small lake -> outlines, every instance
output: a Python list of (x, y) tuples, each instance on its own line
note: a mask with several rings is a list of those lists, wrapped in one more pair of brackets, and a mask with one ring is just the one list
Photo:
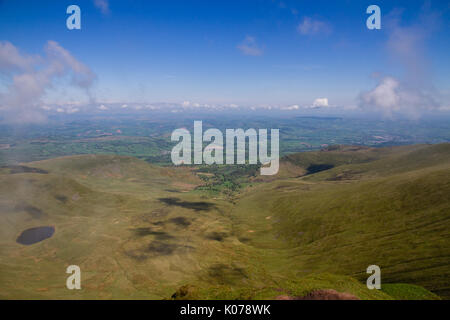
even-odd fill
[(52, 237), (56, 229), (52, 226), (43, 226), (41, 227), (37, 227), (24, 230), (19, 236), (16, 241), (17, 243), (25, 245), (31, 245)]

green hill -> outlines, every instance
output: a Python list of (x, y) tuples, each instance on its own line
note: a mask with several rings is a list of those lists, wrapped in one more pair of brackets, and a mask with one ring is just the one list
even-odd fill
[[(450, 216), (450, 152), (449, 143), (444, 145), (404, 147), (375, 150), (364, 150), (363, 154), (376, 153), (381, 155), (373, 160), (355, 164), (338, 164), (344, 158), (351, 158), (348, 151), (305, 155), (306, 160), (299, 154), (294, 156), (307, 165), (314, 157), (314, 163), (331, 162), (337, 164), (334, 168), (301, 178), (284, 180), (258, 186), (243, 195), (233, 212), (239, 234), (251, 245), (260, 248), (285, 250), (291, 256), (284, 267), (297, 269), (297, 276), (306, 273), (329, 272), (354, 276), (362, 280), (366, 277), (365, 270), (371, 264), (380, 265), (385, 283), (402, 282), (422, 285), (443, 296), (449, 296), (450, 280), (450, 248), (449, 244)], [(357, 171), (360, 179), (329, 179), (349, 170)], [(361, 159), (360, 150), (355, 158)], [(267, 265), (274, 264), (268, 258)]]
[[(283, 159), (284, 172), (268, 180), (256, 179), (232, 198), (195, 189), (203, 183), (194, 167), (158, 167), (130, 157), (98, 155), (72, 156), (0, 168), (0, 298), (131, 299), (193, 298), (208, 299), (271, 299), (279, 297), (301, 298), (318, 290), (334, 290), (363, 299), (437, 299), (429, 290), (445, 298), (449, 298), (450, 260), (449, 242), (450, 188), (450, 159), (449, 144), (383, 148), (379, 149), (340, 146), (317, 152), (294, 154)], [(55, 231), (50, 238), (34, 244), (25, 246), (15, 241), (24, 230), (41, 226), (53, 226)], [(72, 264), (79, 265), (82, 271), (82, 291), (70, 291), (65, 288), (66, 267)], [(378, 264), (382, 271), (382, 290), (368, 290), (365, 285), (367, 265)]]

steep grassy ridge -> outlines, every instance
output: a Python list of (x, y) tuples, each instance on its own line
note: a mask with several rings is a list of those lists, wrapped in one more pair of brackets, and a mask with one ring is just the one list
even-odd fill
[[(307, 273), (326, 272), (351, 275), (361, 279), (366, 277), (365, 270), (371, 263), (382, 267), (383, 282), (401, 282), (418, 284), (445, 296), (449, 296), (450, 280), (450, 164), (449, 144), (444, 145), (406, 147), (372, 151), (386, 156), (362, 164), (337, 166), (332, 169), (301, 178), (275, 182), (258, 186), (246, 193), (233, 211), (238, 231), (248, 244), (260, 248), (284, 250), (291, 257), (284, 261), (284, 268), (296, 270), (297, 276)], [(329, 181), (331, 176), (350, 169), (359, 172), (360, 180)], [(323, 152), (327, 162), (337, 163), (329, 153)], [(268, 258), (267, 265), (277, 270), (281, 269)], [(314, 157), (315, 164), (323, 160), (319, 151)], [(337, 159), (342, 159), (342, 154), (337, 154)]]

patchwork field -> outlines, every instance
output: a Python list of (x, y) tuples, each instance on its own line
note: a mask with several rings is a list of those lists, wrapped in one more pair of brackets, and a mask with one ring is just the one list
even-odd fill
[[(319, 290), (334, 290), (362, 299), (433, 299), (450, 297), (450, 144), (380, 148), (334, 146), (318, 151), (294, 154), (283, 158), (279, 176), (265, 180), (246, 171), (233, 172), (240, 187), (224, 192), (225, 184), (218, 188), (207, 187), (214, 174), (201, 168), (181, 167), (158, 167), (132, 157), (108, 155), (91, 155), (69, 156), (0, 168), (0, 299), (144, 299), (197, 298), (201, 299), (234, 298), (249, 299), (300, 298)], [(365, 285), (367, 265), (380, 265), (382, 272), (382, 290), (368, 290)], [(70, 265), (79, 265), (82, 272), (82, 290), (67, 290), (65, 269)], [(32, 228), (47, 227), (44, 234)]]

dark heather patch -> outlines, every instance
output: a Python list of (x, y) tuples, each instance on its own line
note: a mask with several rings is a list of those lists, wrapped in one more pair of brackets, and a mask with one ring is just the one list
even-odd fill
[(147, 236), (152, 234), (154, 232), (150, 229), (152, 228), (146, 227), (148, 228), (138, 228), (132, 229), (136, 236), (142, 237)]
[(154, 234), (153, 234), (157, 240), (167, 240), (174, 239), (175, 237), (165, 232), (154, 232)]
[(172, 197), (168, 198), (159, 198), (158, 200), (168, 205), (172, 206), (176, 206), (194, 210), (197, 211), (206, 211), (215, 208), (215, 205), (211, 203), (202, 201), (196, 202), (182, 201), (177, 198)]
[(0, 167), (3, 168), (9, 169), (9, 174), (29, 173), (48, 174), (49, 172), (45, 170), (37, 168), (35, 168), (19, 165), (11, 165), (7, 166)]
[(311, 292), (305, 296), (301, 297), (291, 297), (291, 300), (360, 300), (358, 297), (349, 293), (343, 292), (337, 292), (336, 290), (330, 289), (327, 289), (323, 290), (316, 290)]
[(331, 169), (335, 166), (331, 164), (311, 164), (307, 169), (307, 174), (312, 174), (323, 171)]
[(179, 190), (171, 189), (166, 189), (165, 191), (173, 193), (180, 193), (180, 191)]
[(244, 269), (237, 267), (232, 266), (228, 266), (224, 264), (215, 264), (209, 268), (207, 272), (209, 277), (213, 279), (217, 283), (223, 285), (230, 285), (240, 281), (248, 277)]
[(213, 232), (206, 235), (206, 238), (210, 240), (220, 241), (221, 242), (228, 236), (227, 233), (221, 232)]
[(143, 237), (153, 235), (158, 240), (167, 240), (175, 238), (166, 232), (160, 231), (154, 231), (149, 227), (144, 227), (142, 228), (138, 228), (132, 229), (136, 236), (141, 237)]
[(35, 219), (39, 219), (46, 215), (45, 214), (41, 209), (40, 211), (40, 209), (30, 205), (24, 204), (19, 204), (14, 207), (14, 211), (24, 211), (28, 213), (31, 217)]
[(68, 198), (66, 196), (62, 195), (55, 195), (55, 199), (56, 199), (61, 202), (65, 204), (68, 200)]
[(167, 243), (163, 241), (155, 240), (147, 245), (137, 249), (129, 250), (125, 251), (124, 253), (131, 258), (135, 259), (137, 261), (144, 261), (150, 258), (153, 258), (161, 256), (167, 256), (172, 255), (176, 251), (179, 253), (187, 252), (186, 251), (195, 249), (194, 247), (185, 245), (179, 245), (175, 244)]
[(154, 241), (150, 243), (146, 249), (147, 252), (155, 254), (164, 256), (173, 254), (177, 247), (177, 245), (173, 244), (166, 243), (161, 241)]
[(169, 219), (169, 222), (176, 224), (177, 226), (184, 227), (188, 227), (191, 223), (187, 218), (183, 217), (177, 217)]
[(51, 226), (45, 226), (41, 227), (37, 227), (24, 230), (19, 236), (16, 241), (17, 243), (25, 245), (31, 245), (52, 237), (55, 231), (55, 228)]

